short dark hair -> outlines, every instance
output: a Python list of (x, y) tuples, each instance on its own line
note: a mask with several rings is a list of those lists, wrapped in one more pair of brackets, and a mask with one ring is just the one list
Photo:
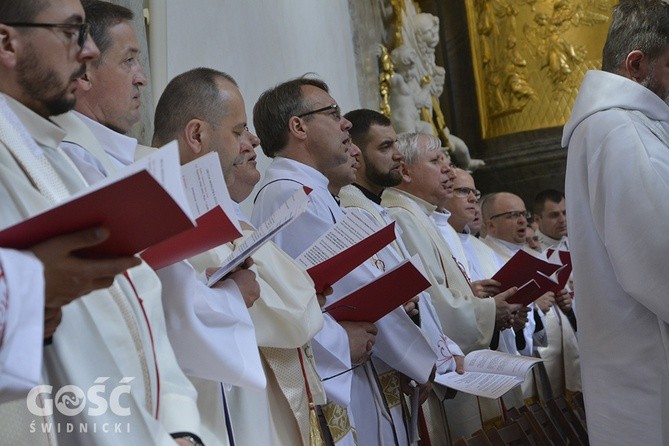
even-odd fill
[(328, 85), (320, 79), (302, 76), (282, 83), (262, 93), (253, 109), (253, 119), (254, 127), (261, 141), (261, 147), (266, 156), (272, 158), (288, 144), (289, 129), (288, 124), (291, 117), (307, 112), (310, 105), (305, 102), (303, 95), (302, 87), (309, 85), (314, 86), (329, 93)]
[(228, 74), (214, 69), (201, 67), (192, 69), (177, 76), (168, 83), (159, 100), (155, 111), (153, 140), (151, 145), (158, 146), (163, 145), (176, 138), (178, 134), (191, 119), (197, 118), (214, 122), (222, 120), (227, 112), (222, 95), (220, 93), (220, 80), (228, 81), (237, 87), (236, 81)]
[(652, 61), (665, 50), (669, 44), (669, 4), (662, 0), (621, 0), (614, 10), (611, 24), (603, 50), (602, 63), (602, 70), (614, 73), (618, 73), (625, 61), (628, 54), (635, 50), (641, 50)]
[(550, 201), (556, 203), (560, 203), (564, 198), (564, 194), (558, 190), (552, 189), (547, 189), (540, 192), (535, 196), (533, 206), (533, 215), (541, 215), (544, 209), (545, 202)]
[(364, 146), (366, 146), (368, 141), (368, 133), (371, 126), (376, 125), (386, 127), (393, 126), (389, 118), (377, 111), (369, 109), (358, 109), (349, 112), (344, 115), (345, 118), (352, 123), (352, 127), (349, 131), (353, 143), (361, 149), (362, 151)]
[(49, 6), (49, 0), (0, 0), (0, 23), (32, 22), (37, 14)]
[(92, 62), (93, 66), (97, 67), (103, 62), (106, 52), (112, 45), (112, 39), (109, 33), (110, 28), (122, 22), (132, 22), (134, 18), (134, 13), (128, 8), (108, 2), (99, 0), (80, 0), (85, 11), (86, 19), (90, 26), (90, 33), (91, 37), (100, 51), (100, 57)]

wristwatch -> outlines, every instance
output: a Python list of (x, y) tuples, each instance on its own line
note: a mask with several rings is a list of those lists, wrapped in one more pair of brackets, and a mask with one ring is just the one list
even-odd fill
[(178, 432), (180, 433), (175, 433), (170, 435), (175, 439), (182, 439), (187, 441), (193, 446), (204, 446), (204, 444), (200, 438), (196, 435), (188, 432)]

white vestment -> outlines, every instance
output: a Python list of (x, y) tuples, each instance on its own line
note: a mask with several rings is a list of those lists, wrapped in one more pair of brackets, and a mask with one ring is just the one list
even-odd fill
[[(237, 445), (309, 445), (311, 432), (319, 426), (311, 426), (309, 403), (325, 404), (325, 395), (312, 360), (310, 339), (323, 327), (323, 318), (315, 293), (313, 281), (299, 265), (270, 241), (253, 254), (254, 265), (251, 269), (256, 272), (262, 295), (249, 310), (256, 330), (256, 336), (268, 382), (266, 390), (262, 392), (236, 387), (230, 388), (228, 402)], [(224, 245), (192, 258), (191, 261), (198, 271), (202, 271), (211, 264), (220, 264), (231, 252), (232, 245)], [(238, 218), (246, 224), (245, 218), (237, 208)], [(249, 225), (244, 232), (247, 237), (252, 229)]]
[(0, 248), (0, 403), (26, 398), (29, 390), (40, 383), (42, 366), (42, 350), (44, 326), (44, 281), (42, 264), (30, 253)]
[[(160, 295), (162, 286), (151, 269), (143, 264), (117, 277), (113, 286), (104, 290), (98, 290), (63, 307), (63, 319), (53, 338), (53, 344), (44, 348), (46, 371), (54, 392), (66, 385), (75, 385), (86, 391), (95, 384), (101, 392), (109, 392), (117, 386), (127, 384), (129, 394), (123, 399), (129, 412), (109, 409), (99, 416), (87, 408), (72, 417), (56, 409), (50, 421), (27, 412), (24, 402), (23, 414), (15, 412), (18, 417), (12, 435), (23, 436), (28, 431), (28, 439), (18, 444), (38, 444), (38, 438), (30, 439), (28, 423), (34, 418), (38, 424), (34, 436), (39, 437), (41, 430), (40, 421), (55, 423), (52, 429), (63, 428), (58, 434), (63, 444), (157, 444), (174, 445), (169, 432), (200, 432), (200, 420), (195, 401), (195, 391), (179, 368), (167, 338)], [(85, 186), (83, 179), (67, 157), (57, 148), (64, 134), (62, 130), (17, 102), (3, 95), (0, 104), (2, 112), (0, 139), (0, 199), (2, 210), (0, 226), (7, 226), (45, 209)], [(72, 433), (67, 433), (67, 422), (75, 426)], [(87, 426), (88, 433), (80, 432)]]
[[(435, 308), (432, 303), (430, 294), (422, 291), (419, 295), (419, 316), (421, 329), (430, 341), (432, 347), (437, 355), (437, 374), (451, 373), (455, 370), (455, 356), (464, 356), (458, 345), (444, 334)], [(340, 189), (339, 197), (343, 207), (347, 208), (351, 207), (361, 209), (366, 212), (379, 223), (385, 225), (393, 221), (384, 208), (366, 197), (358, 187), (352, 185)], [(435, 406), (437, 414), (433, 417), (428, 413), (427, 422), (434, 422), (436, 417), (441, 421), (441, 408), (440, 399), (435, 392), (431, 392), (429, 399), (425, 408), (429, 412), (431, 406)], [(401, 238), (400, 229), (396, 228), (397, 239), (390, 245), (401, 258), (411, 258)], [(435, 426), (430, 426), (431, 432), (431, 441), (435, 444), (448, 437), (446, 431)]]
[(591, 445), (669, 445), (669, 300), (666, 293), (669, 264), (666, 260), (669, 244), (664, 223), (669, 215), (669, 204), (666, 199), (669, 188), (669, 107), (662, 99), (638, 83), (608, 72), (588, 71), (576, 100), (571, 117), (564, 130), (562, 145), (568, 148), (566, 179), (566, 199), (571, 256), (573, 264), (575, 301), (578, 307), (578, 327), (583, 385)]
[[(474, 296), (466, 276), (458, 265), (439, 230), (430, 216), (437, 208), (417, 197), (395, 188), (387, 188), (382, 195), (382, 206), (386, 207), (390, 216), (395, 220), (402, 230), (402, 238), (410, 255), (419, 254), (426, 268), (431, 287), (427, 290), (436, 309), (444, 331), (448, 337), (454, 340), (465, 353), (475, 350), (488, 348), (492, 338), (495, 322), (495, 304), (493, 299), (481, 299)], [(443, 405), (446, 411), (450, 440), (454, 440), (462, 436), (469, 437), (473, 432), (482, 428), (482, 419), (475, 396), (459, 392), (454, 399), (444, 401)], [(439, 438), (438, 433), (431, 427), (430, 436)]]
[[(310, 167), (289, 159), (276, 157), (267, 170), (253, 212), (253, 223), (257, 225), (270, 216), (273, 211), (303, 185), (313, 188), (310, 196), (311, 202), (306, 212), (277, 236), (276, 241), (290, 256), (296, 257), (344, 215), (327, 188), (328, 181), (321, 173)], [(394, 443), (394, 435), (403, 445), (407, 434), (396, 431), (404, 426), (396, 426), (393, 434), (393, 420), (381, 400), (371, 405), (375, 397), (383, 398), (376, 382), (369, 377), (373, 375), (370, 364), (357, 368), (355, 373), (346, 373), (336, 378), (324, 382), (327, 395), (340, 405), (346, 408), (352, 396), (356, 399), (350, 404), (355, 411), (354, 417), (356, 424), (361, 420), (358, 435), (361, 444), (383, 444)], [(398, 308), (377, 322), (378, 333), (373, 352), (373, 358), (380, 359), (389, 367), (403, 373), (419, 382), (426, 382), (435, 361), (435, 357), (425, 337), (408, 317), (402, 308)], [(366, 262), (333, 286), (334, 292), (328, 299), (328, 305), (381, 273)], [(334, 375), (321, 369), (321, 362), (332, 363), (333, 352), (323, 352), (328, 348), (320, 348), (331, 341), (323, 329), (315, 338), (313, 345), (317, 365), (322, 378)], [(346, 375), (350, 375), (347, 380), (353, 379), (353, 395), (345, 383), (329, 383)], [(392, 252), (380, 252), (378, 256), (390, 256), (381, 259), (385, 263), (393, 261)], [(344, 402), (336, 400), (347, 391)], [(347, 369), (340, 366), (339, 372), (331, 368), (337, 374)], [(345, 331), (344, 336), (348, 345)]]
[[(225, 280), (219, 288), (208, 288), (198, 277), (192, 266), (185, 260), (156, 271), (163, 285), (163, 302), (168, 336), (182, 370), (187, 374), (198, 391), (198, 404), (202, 417), (203, 427), (202, 438), (205, 443), (226, 442), (228, 435), (225, 420), (220, 382), (258, 390), (265, 388), (266, 380), (257, 347), (254, 326), (242, 296), (233, 280)], [(63, 145), (65, 151), (90, 182), (94, 182), (106, 176), (113, 175), (136, 159), (137, 140), (120, 134), (76, 112), (70, 112), (55, 119), (67, 132)], [(219, 262), (205, 265), (214, 267), (221, 266)], [(209, 404), (210, 399), (215, 403), (213, 407)]]

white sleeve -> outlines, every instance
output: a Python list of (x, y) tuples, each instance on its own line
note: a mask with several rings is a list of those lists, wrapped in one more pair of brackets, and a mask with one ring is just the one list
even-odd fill
[[(6, 306), (0, 304), (0, 403), (16, 399), (24, 398), (29, 390), (41, 381), (43, 333), (44, 321), (44, 281), (42, 264), (31, 254), (10, 250), (0, 249), (0, 264), (4, 280), (0, 279), (0, 283), (4, 283), (5, 299)], [(0, 294), (0, 301), (4, 298)], [(0, 284), (0, 293), (3, 288)]]
[(157, 271), (163, 286), (163, 305), (169, 338), (180, 366), (186, 375), (222, 382), (242, 387), (265, 388), (266, 381), (261, 363), (253, 324), (243, 299), (234, 281), (226, 280), (222, 288), (210, 288), (198, 280), (195, 271), (187, 262), (179, 262)]

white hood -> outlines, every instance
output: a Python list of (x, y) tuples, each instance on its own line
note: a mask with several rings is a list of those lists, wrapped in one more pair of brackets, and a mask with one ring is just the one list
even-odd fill
[(579, 124), (588, 117), (598, 112), (614, 108), (638, 110), (651, 119), (669, 122), (669, 106), (654, 93), (645, 87), (625, 77), (608, 72), (591, 70), (586, 73), (573, 107), (571, 117), (564, 127), (562, 141), (562, 147), (567, 147), (574, 131)]

